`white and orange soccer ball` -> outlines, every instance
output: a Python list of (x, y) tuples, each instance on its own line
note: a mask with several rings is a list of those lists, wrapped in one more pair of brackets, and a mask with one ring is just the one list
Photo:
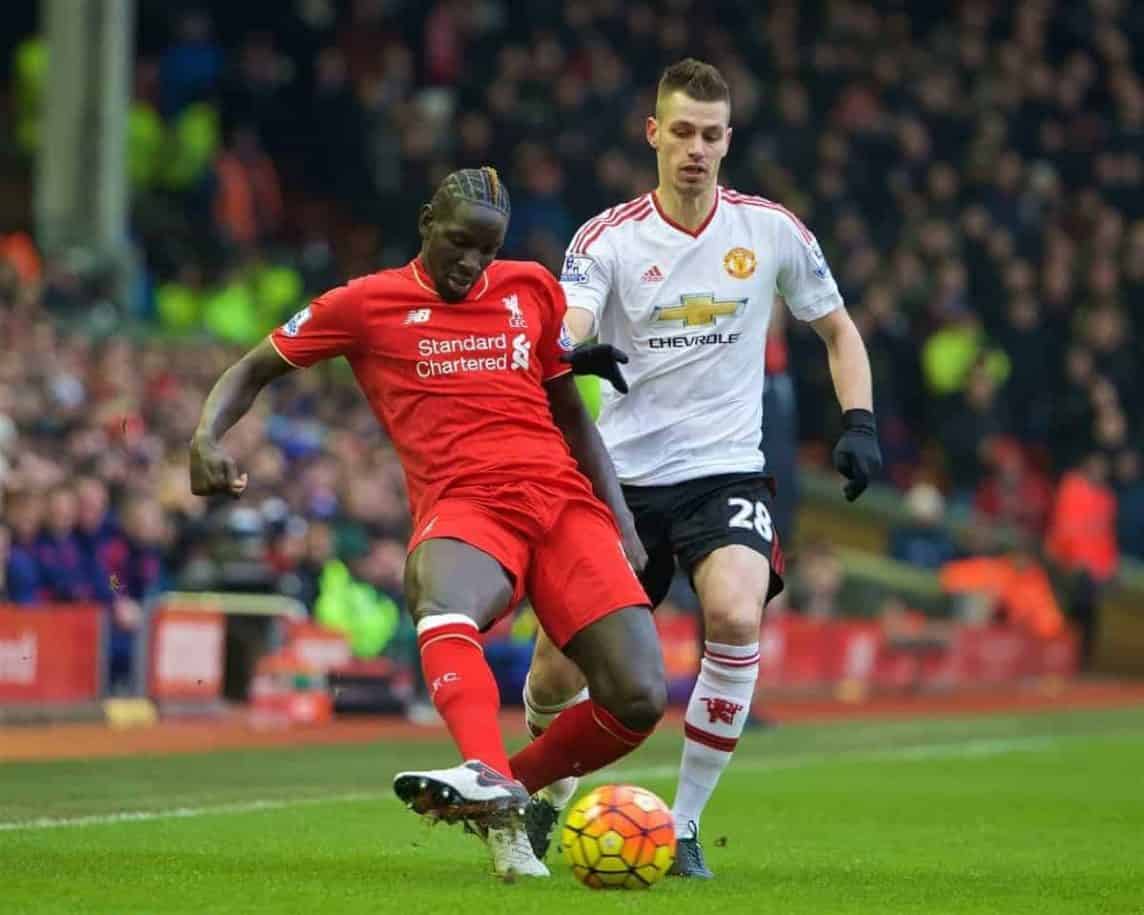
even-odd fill
[(668, 872), (675, 858), (676, 843), (673, 819), (670, 809), (657, 795), (642, 788), (628, 785), (605, 785), (597, 788), (578, 800), (569, 810), (562, 832), (561, 844), (564, 857), (577, 880), (591, 888), (646, 889), (659, 881)]

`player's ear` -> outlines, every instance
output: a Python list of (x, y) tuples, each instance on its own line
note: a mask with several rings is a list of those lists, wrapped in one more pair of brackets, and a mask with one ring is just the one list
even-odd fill
[(427, 239), (432, 227), (433, 219), (433, 213), (431, 204), (427, 203), (421, 207), (419, 214), (418, 223), (419, 234), (423, 241)]
[(648, 116), (646, 120), (645, 129), (646, 140), (653, 149), (658, 149), (658, 122), (654, 116)]

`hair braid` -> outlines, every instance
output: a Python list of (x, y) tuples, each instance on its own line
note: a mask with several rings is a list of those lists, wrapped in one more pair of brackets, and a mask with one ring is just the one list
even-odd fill
[(487, 165), (477, 169), (463, 169), (452, 172), (443, 179), (432, 199), (432, 205), (454, 205), (462, 201), (476, 203), (491, 207), (509, 216), (511, 212), (511, 206), (507, 189), (499, 177), (495, 168)]

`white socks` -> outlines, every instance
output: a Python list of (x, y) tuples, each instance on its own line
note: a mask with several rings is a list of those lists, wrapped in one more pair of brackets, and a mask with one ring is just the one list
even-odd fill
[[(523, 694), (523, 699), (527, 726), (533, 738), (538, 737), (562, 711), (589, 699), (587, 686), (565, 702), (550, 706), (537, 705), (532, 698), (530, 688), (530, 680), (526, 678)], [(558, 810), (562, 810), (571, 799), (578, 785), (578, 779), (570, 776), (557, 781), (538, 792), (546, 798)]]
[(702, 812), (713, 792), (723, 770), (729, 761), (750, 713), (759, 667), (759, 642), (741, 646), (707, 641), (699, 675), (685, 715), (685, 740), (678, 786), (673, 808), (677, 837), (691, 837), (693, 822), (697, 830)]

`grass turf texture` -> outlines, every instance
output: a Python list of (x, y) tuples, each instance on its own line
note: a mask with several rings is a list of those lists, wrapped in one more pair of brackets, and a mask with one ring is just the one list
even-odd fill
[[(702, 824), (715, 883), (666, 880), (648, 893), (595, 893), (574, 883), (554, 849), (552, 879), (504, 884), (489, 876), (484, 848), (456, 827), (426, 827), (391, 798), (389, 779), (400, 768), (449, 764), (453, 752), (441, 741), (222, 753), (208, 755), (0, 765), (0, 911), (7, 913), (421, 913), (511, 912), (515, 915), (587, 911), (843, 913), (1144, 913), (1144, 709), (1012, 717), (795, 726), (747, 734)], [(671, 800), (680, 736), (669, 728), (604, 779), (639, 783)], [(107, 816), (136, 812), (142, 819), (106, 823)]]

